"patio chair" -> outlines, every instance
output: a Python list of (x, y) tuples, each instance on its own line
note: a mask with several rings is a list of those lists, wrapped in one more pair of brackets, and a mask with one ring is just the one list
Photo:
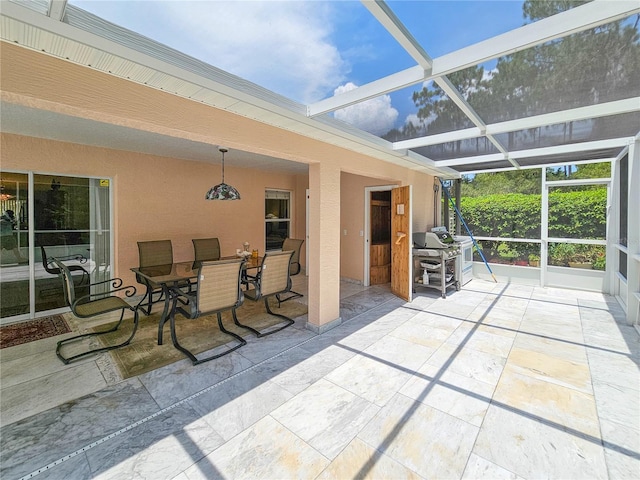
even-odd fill
[(203, 238), (199, 239), (192, 239), (194, 250), (194, 258), (196, 262), (207, 261), (216, 261), (220, 259), (220, 246), (218, 238)]
[[(60, 275), (60, 269), (52, 266), (52, 259), (47, 254), (44, 246), (40, 246), (43, 266), (46, 272), (53, 275)], [(85, 268), (80, 265), (67, 265), (68, 270), (71, 272), (77, 271), (82, 272), (82, 274), (78, 285), (83, 285), (84, 283), (89, 281), (89, 274)], [(61, 256), (56, 256), (55, 258), (60, 261), (76, 260), (80, 263), (86, 263), (87, 258), (80, 254), (71, 254), (73, 255)]]
[(245, 280), (250, 287), (243, 293), (245, 297), (255, 301), (263, 299), (268, 314), (281, 318), (286, 322), (282, 327), (266, 332), (261, 332), (251, 327), (242, 324), (234, 319), (236, 325), (249, 330), (258, 337), (261, 337), (275, 333), (296, 323), (287, 316), (275, 313), (269, 307), (269, 297), (289, 292), (291, 287), (290, 268), (291, 259), (294, 253), (293, 251), (284, 251), (280, 252), (265, 253), (259, 272), (255, 277), (246, 275)]
[[(158, 240), (156, 241), (147, 241), (137, 242), (139, 253), (139, 267), (150, 267), (173, 264), (173, 256), (171, 240)], [(136, 281), (146, 287), (146, 293), (139, 303), (140, 309), (146, 316), (151, 315), (152, 305), (159, 302), (164, 301), (164, 292), (161, 285), (152, 281), (146, 279), (139, 275), (136, 275)], [(190, 283), (186, 282), (178, 286), (182, 287), (189, 287)], [(146, 299), (146, 308), (144, 305)]]
[[(75, 287), (70, 270), (66, 265), (56, 258), (51, 258), (52, 262), (60, 272), (66, 301), (72, 312), (77, 318), (91, 318), (114, 311), (121, 311), (120, 319), (116, 325), (111, 329), (79, 335), (61, 340), (57, 343), (56, 354), (61, 361), (65, 364), (82, 357), (123, 347), (129, 344), (133, 338), (138, 328), (138, 314), (137, 307), (133, 307), (122, 298), (113, 294), (124, 291), (126, 297), (133, 297), (136, 293), (136, 288), (132, 286), (123, 286), (120, 278), (89, 284), (90, 289), (102, 286), (111, 289), (103, 292), (95, 293), (76, 298)], [(116, 331), (123, 322), (124, 315), (127, 310), (133, 311), (133, 330), (128, 339), (120, 344), (93, 349), (67, 357), (62, 354), (61, 350), (64, 345), (86, 337), (101, 335)]]
[[(286, 238), (283, 243), (282, 250), (285, 251), (293, 250), (293, 255), (291, 259), (290, 268), (290, 276), (294, 276), (300, 273), (301, 269), (299, 260), (300, 258), (300, 249), (305, 240), (299, 239)], [(281, 294), (276, 294), (276, 298), (278, 301), (278, 307), (283, 302), (304, 296), (300, 293), (290, 290), (284, 298)]]
[[(172, 288), (171, 293), (173, 300), (170, 316), (171, 337), (174, 347), (184, 353), (195, 365), (209, 361), (230, 353), (246, 344), (245, 340), (235, 333), (227, 330), (223, 325), (221, 313), (230, 309), (234, 320), (237, 324), (236, 309), (242, 304), (244, 299), (241, 287), (241, 276), (245, 261), (233, 259), (201, 263), (195, 292), (185, 292), (178, 288)], [(223, 352), (198, 359), (193, 353), (179, 343), (176, 330), (176, 315), (177, 311), (188, 319), (195, 319), (202, 316), (215, 313), (217, 317), (218, 327), (222, 332), (237, 340), (238, 344)], [(180, 300), (185, 304), (184, 308), (177, 305)]]

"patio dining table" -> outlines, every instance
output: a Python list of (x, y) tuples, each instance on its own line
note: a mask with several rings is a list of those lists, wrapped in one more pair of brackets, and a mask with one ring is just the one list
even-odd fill
[[(177, 262), (170, 264), (143, 267), (131, 268), (132, 271), (148, 281), (158, 284), (162, 287), (164, 299), (164, 307), (159, 321), (158, 332), (158, 345), (162, 345), (163, 329), (164, 325), (168, 319), (171, 301), (170, 288), (189, 282), (197, 278), (201, 262), (195, 261), (188, 261), (186, 262)], [(262, 257), (247, 257), (244, 270), (259, 269), (262, 263)], [(221, 257), (221, 260), (238, 259), (241, 257), (233, 256)]]

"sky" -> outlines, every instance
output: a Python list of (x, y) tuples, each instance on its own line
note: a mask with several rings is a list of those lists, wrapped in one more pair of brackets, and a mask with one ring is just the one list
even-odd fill
[[(70, 3), (118, 25), (127, 28), (221, 69), (303, 104), (308, 104), (414, 66), (414, 62), (358, 0), (328, 1), (184, 0), (70, 0)], [(522, 1), (444, 0), (390, 1), (388, 5), (433, 59), (523, 25)], [(335, 117), (379, 136), (394, 128), (399, 128), (416, 113), (411, 97), (412, 91), (419, 89), (418, 85), (411, 88), (385, 95), (336, 112)]]

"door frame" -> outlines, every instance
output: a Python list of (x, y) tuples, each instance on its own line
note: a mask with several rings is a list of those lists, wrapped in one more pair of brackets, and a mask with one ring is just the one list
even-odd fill
[(306, 210), (305, 215), (305, 243), (306, 241), (305, 248), (305, 276), (309, 277), (309, 224), (310, 206), (310, 202), (309, 187), (305, 191), (305, 206)]
[(370, 286), (370, 246), (371, 242), (370, 233), (370, 208), (371, 204), (370, 193), (376, 191), (390, 191), (399, 186), (397, 185), (383, 185), (377, 186), (365, 187), (364, 192), (364, 251), (364, 257), (363, 286)]
[[(100, 280), (109, 279), (114, 275), (115, 261), (114, 257), (115, 245), (114, 227), (115, 223), (113, 178), (87, 175), (28, 170), (27, 171), (8, 169), (2, 171), (8, 173), (13, 173), (27, 176), (27, 207), (28, 229), (26, 233), (28, 237), (28, 256), (29, 260), (26, 274), (29, 287), (28, 298), (28, 313), (23, 313), (7, 317), (0, 318), (0, 325), (6, 325), (56, 314), (61, 314), (69, 311), (69, 307), (63, 307), (36, 311), (37, 303), (36, 294), (37, 290), (36, 285), (36, 270), (42, 270), (41, 261), (36, 262), (36, 252), (39, 252), (39, 245), (36, 245), (36, 239), (35, 192), (36, 176), (53, 176), (61, 178), (78, 178), (90, 180), (89, 189), (88, 207), (91, 213), (88, 230), (90, 241), (89, 248), (95, 248), (95, 235), (105, 233), (95, 223), (97, 215), (102, 213), (96, 209), (96, 196), (91, 190), (100, 187), (100, 183), (105, 182), (108, 189), (109, 229), (107, 233), (109, 237), (107, 243), (109, 251), (105, 254), (109, 260), (109, 265), (93, 265), (89, 274), (91, 283)], [(93, 262), (93, 251), (88, 253), (88, 258)]]

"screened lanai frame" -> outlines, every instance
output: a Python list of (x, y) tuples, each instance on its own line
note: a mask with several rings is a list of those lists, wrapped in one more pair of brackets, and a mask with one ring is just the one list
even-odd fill
[[(541, 166), (550, 163), (574, 163), (581, 160), (618, 158), (625, 149), (637, 142), (640, 128), (640, 92), (621, 88), (620, 95), (563, 105), (561, 110), (554, 107), (506, 117), (483, 116), (483, 110), (456, 88), (448, 76), (477, 65), (488, 65), (507, 55), (522, 52), (620, 21), (632, 21), (640, 12), (638, 2), (596, 0), (433, 58), (394, 11), (395, 2), (363, 1), (363, 5), (409, 58), (413, 65), (340, 94), (307, 104), (296, 101), (228, 73), (93, 15), (63, 0), (11, 1), (1, 4), (2, 40), (13, 43), (155, 88), (314, 138), (370, 155), (379, 159), (444, 178), (457, 178), (463, 172), (483, 171)], [(415, 137), (389, 140), (333, 118), (335, 111), (414, 86), (419, 86), (434, 81), (451, 100), (464, 119), (463, 126)], [(510, 146), (504, 136), (543, 130), (555, 125), (563, 129), (568, 125), (589, 123), (602, 118), (610, 118), (623, 129), (612, 128), (610, 134), (594, 137), (583, 135), (568, 142), (541, 142), (537, 145), (523, 141)], [(487, 153), (467, 151), (465, 155), (447, 146), (452, 143), (466, 141), (485, 145)], [(611, 53), (604, 50), (598, 58), (608, 59)], [(454, 154), (435, 155), (437, 150)]]
[[(616, 116), (628, 114), (627, 121), (616, 123), (626, 127), (615, 136), (601, 134), (595, 142), (583, 134), (576, 143), (575, 139), (568, 141), (594, 151), (603, 148), (598, 142), (605, 143), (618, 154), (635, 134), (633, 125), (640, 122), (640, 86), (632, 89), (619, 87), (610, 95), (588, 99), (585, 91), (577, 91), (570, 102), (552, 100), (525, 114), (501, 110), (498, 116), (477, 104), (468, 94), (457, 89), (449, 77), (458, 72), (536, 48), (549, 48), (561, 39), (568, 39), (620, 21), (630, 23), (640, 12), (637, 2), (596, 0), (440, 56), (433, 59), (393, 11), (394, 2), (363, 1), (362, 4), (385, 30), (415, 65), (346, 92), (305, 105), (266, 90), (135, 33), (101, 19), (65, 1), (32, 0), (28, 1), (11, 0), (3, 5), (3, 39), (97, 68), (128, 79), (227, 109), (233, 110), (225, 96), (213, 94), (222, 87), (232, 87), (238, 95), (253, 97), (252, 104), (270, 103), (260, 117), (290, 128), (290, 114), (303, 115), (309, 121), (298, 129), (308, 135), (326, 135), (322, 131), (342, 137), (343, 145), (363, 144), (385, 152), (382, 156), (403, 162), (410, 167), (453, 178), (471, 162), (476, 164), (475, 169), (485, 162), (489, 168), (520, 167), (516, 153), (526, 145), (510, 146), (503, 136), (520, 131), (554, 131), (549, 126), (594, 122), (605, 117), (615, 122)], [(452, 128), (448, 131), (390, 142), (333, 118), (336, 111), (413, 86), (420, 86), (434, 81), (459, 112), (463, 128)], [(487, 154), (475, 155), (446, 147), (452, 142), (465, 142), (482, 146)], [(208, 78), (214, 82), (201, 88), (189, 83), (194, 78), (191, 74)], [(87, 33), (70, 40), (65, 24)], [(149, 55), (151, 62), (133, 58), (136, 51)], [(547, 142), (546, 148), (561, 147), (568, 142)], [(238, 113), (256, 115), (253, 109), (239, 109)], [(581, 153), (566, 161), (582, 159)], [(60, 26), (44, 19), (48, 18), (59, 21)], [(602, 51), (602, 59), (613, 55)], [(548, 149), (541, 157), (554, 154)], [(539, 165), (547, 161), (540, 157)]]

